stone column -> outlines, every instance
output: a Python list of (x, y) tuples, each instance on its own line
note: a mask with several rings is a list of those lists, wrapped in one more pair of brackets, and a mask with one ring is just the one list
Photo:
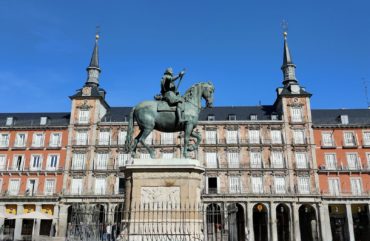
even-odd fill
[(277, 233), (277, 224), (276, 207), (277, 205), (272, 202), (270, 202), (270, 219), (271, 235), (271, 239), (272, 241), (276, 241), (278, 240)]
[(254, 237), (253, 220), (253, 204), (249, 202), (247, 204), (246, 210), (247, 208), (247, 224), (249, 235), (249, 241), (254, 241)]
[(326, 241), (332, 241), (332, 234), (331, 229), (329, 212), (328, 205), (326, 204), (319, 204), (319, 216), (320, 218), (319, 223), (320, 221), (321, 240)]
[(297, 204), (295, 203), (292, 204), (293, 216), (293, 220), (294, 236), (294, 240), (297, 241), (301, 241), (300, 227), (299, 220), (299, 208)]
[(57, 229), (58, 231), (56, 236), (61, 237), (65, 237), (67, 233), (67, 229), (68, 223), (67, 224), (68, 212), (68, 208), (69, 206), (62, 204), (60, 204), (59, 207), (58, 226), (57, 224), (58, 228)]
[(354, 235), (353, 220), (352, 213), (351, 204), (346, 204), (346, 209), (347, 219), (349, 234), (350, 241), (355, 241)]
[[(16, 219), (15, 222), (14, 239), (17, 240), (22, 240), (22, 234), (21, 236), (22, 226), (22, 219)], [(17, 215), (22, 214), (23, 212), (23, 205), (19, 205), (18, 203), (17, 208)]]
[[(58, 214), (59, 208), (59, 206), (58, 205), (54, 205), (53, 216), (51, 231), (51, 235), (52, 234), (55, 236), (57, 236), (59, 231), (58, 228), (59, 228), (57, 224), (58, 224), (58, 218), (59, 212)], [(55, 230), (52, 229), (55, 227)]]
[[(0, 204), (0, 213), (4, 214), (6, 213), (6, 209), (4, 204)], [(0, 227), (5, 227), (3, 226), (4, 224), (4, 220), (6, 219), (0, 219)], [(1, 232), (0, 230), (0, 240), (4, 239), (3, 234), (4, 230)]]
[[(38, 237), (40, 232), (40, 226), (41, 220), (39, 219), (35, 219), (34, 222), (33, 233), (33, 237)], [(41, 212), (42, 208), (41, 209), (41, 204), (36, 204), (36, 208), (35, 211), (37, 212)]]

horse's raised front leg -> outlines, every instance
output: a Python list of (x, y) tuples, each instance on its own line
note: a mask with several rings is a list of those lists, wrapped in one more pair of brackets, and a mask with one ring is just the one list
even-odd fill
[(201, 140), (201, 134), (197, 131), (194, 129), (193, 129), (190, 135), (192, 137), (196, 138), (196, 140), (195, 144), (192, 144), (192, 145), (188, 147), (188, 151), (192, 151), (197, 150), (200, 144)]
[(186, 158), (188, 157), (187, 151), (188, 153), (189, 138), (193, 130), (193, 124), (189, 124), (189, 122), (187, 122), (185, 126), (184, 135), (184, 142), (183, 157)]

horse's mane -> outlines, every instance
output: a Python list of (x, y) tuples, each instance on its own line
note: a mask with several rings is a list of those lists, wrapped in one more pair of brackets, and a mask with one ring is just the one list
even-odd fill
[(194, 92), (195, 89), (202, 85), (208, 84), (209, 85), (211, 84), (207, 82), (200, 82), (195, 84), (194, 84), (187, 90), (183, 96), (184, 98), (188, 98), (191, 97), (191, 96)]

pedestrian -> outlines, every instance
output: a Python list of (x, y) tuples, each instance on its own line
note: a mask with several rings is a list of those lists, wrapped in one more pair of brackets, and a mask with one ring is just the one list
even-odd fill
[(110, 223), (108, 223), (108, 225), (106, 227), (106, 235), (107, 239), (105, 240), (110, 241), (111, 241), (112, 227)]

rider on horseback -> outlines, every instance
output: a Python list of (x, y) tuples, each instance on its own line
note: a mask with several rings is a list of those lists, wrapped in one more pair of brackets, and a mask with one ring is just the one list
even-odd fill
[(167, 68), (161, 80), (161, 91), (162, 99), (166, 101), (170, 106), (176, 105), (176, 114), (178, 119), (178, 123), (180, 123), (184, 122), (184, 118), (183, 120), (181, 113), (182, 111), (181, 104), (183, 103), (183, 99), (179, 94), (177, 90), (178, 86), (176, 87), (174, 83), (179, 78), (181, 82), (181, 80), (185, 73), (185, 71), (181, 71), (177, 76), (173, 76), (173, 72), (172, 68)]

